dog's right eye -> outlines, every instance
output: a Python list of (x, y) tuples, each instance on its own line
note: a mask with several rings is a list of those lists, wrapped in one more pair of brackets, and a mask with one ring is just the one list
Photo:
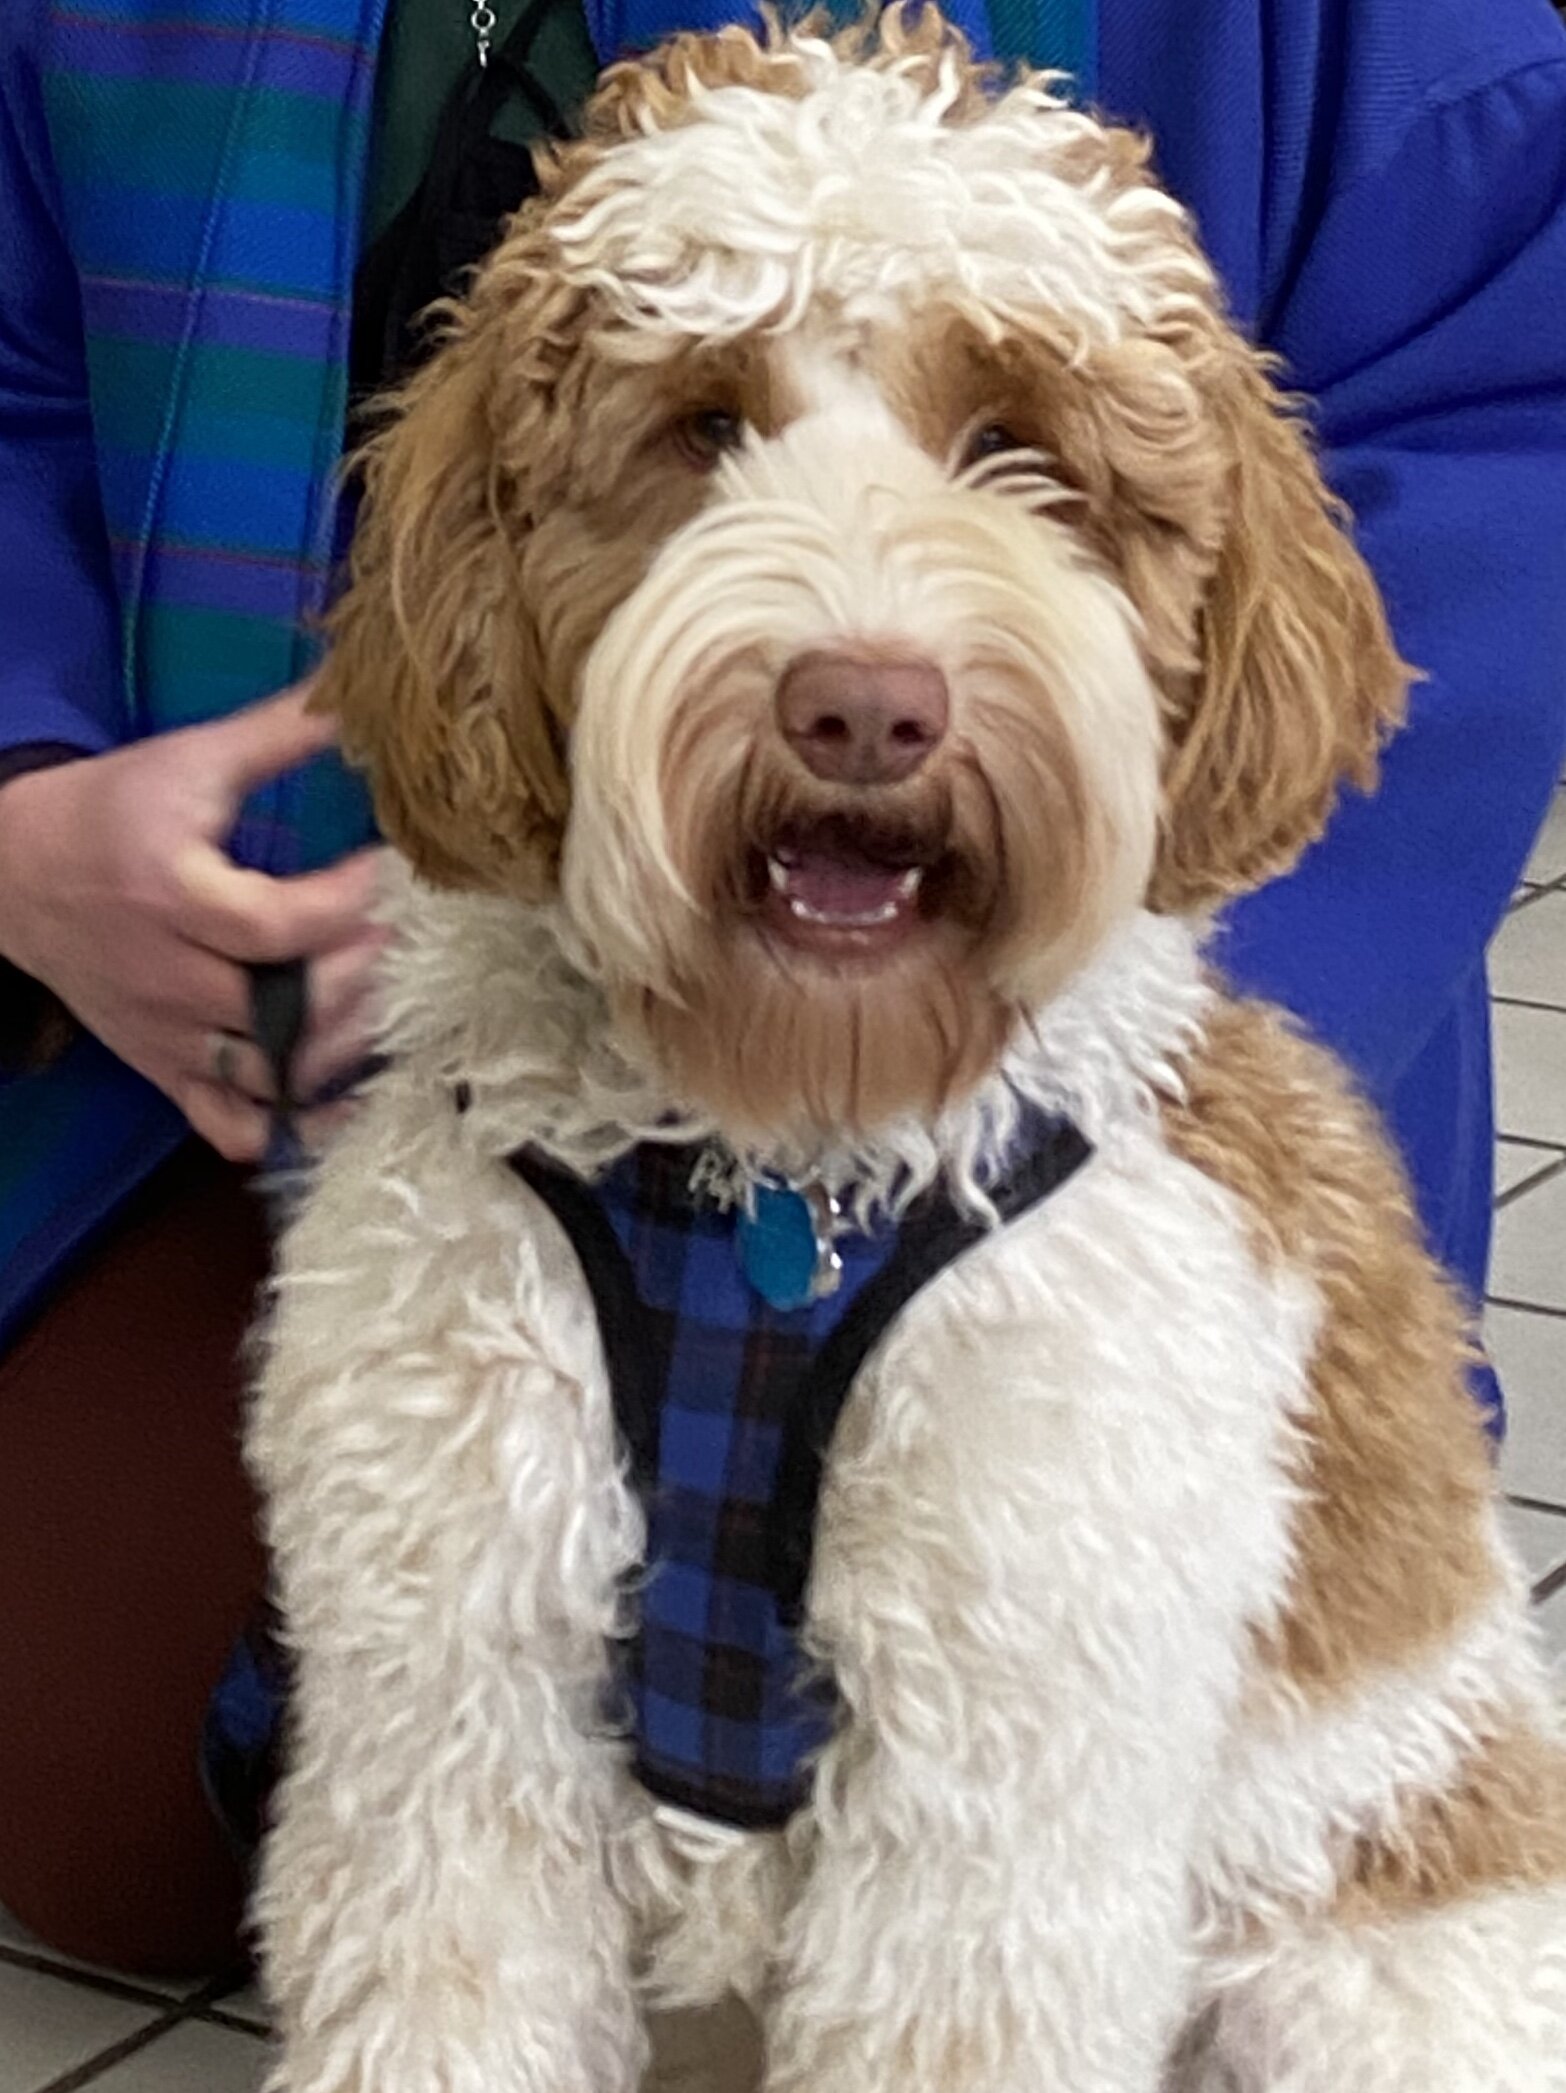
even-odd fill
[(745, 427), (740, 415), (721, 409), (705, 409), (687, 415), (677, 424), (674, 432), (677, 445), (688, 463), (702, 470), (709, 470), (722, 454), (739, 448), (744, 439)]
[(969, 437), (963, 451), (962, 464), (966, 469), (993, 458), (1028, 448), (1024, 439), (1003, 423), (990, 422), (976, 429)]

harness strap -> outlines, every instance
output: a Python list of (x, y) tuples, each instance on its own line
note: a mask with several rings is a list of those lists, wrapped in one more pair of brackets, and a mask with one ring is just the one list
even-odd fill
[[(850, 1390), (868, 1354), (913, 1296), (965, 1251), (982, 1241), (989, 1230), (984, 1222), (958, 1211), (944, 1188), (934, 1187), (917, 1202), (902, 1226), (898, 1246), (884, 1268), (868, 1282), (821, 1347), (806, 1376), (797, 1406), (786, 1425), (769, 1528), (769, 1573), (782, 1622), (793, 1628), (801, 1624), (813, 1554), (816, 1520), (826, 1458)], [(1020, 1217), (1069, 1179), (1091, 1154), (1091, 1144), (1071, 1122), (1059, 1121), (990, 1198), (1004, 1223)]]
[[(776, 1486), (766, 1521), (768, 1578), (783, 1626), (794, 1628), (802, 1621), (826, 1458), (855, 1378), (869, 1353), (902, 1309), (924, 1285), (989, 1232), (985, 1222), (959, 1212), (943, 1187), (933, 1187), (916, 1202), (901, 1225), (897, 1246), (881, 1271), (870, 1278), (815, 1354), (785, 1426)], [(657, 1486), (659, 1465), (658, 1402), (649, 1369), (653, 1353), (643, 1329), (646, 1314), (626, 1252), (590, 1186), (535, 1151), (524, 1147), (508, 1157), (510, 1166), (549, 1207), (573, 1246), (594, 1304), (610, 1380), (613, 1404), (636, 1485), (644, 1494)], [(1017, 1219), (1066, 1182), (1091, 1155), (1091, 1145), (1074, 1125), (1054, 1121), (990, 1197), (1003, 1222)]]
[(528, 1147), (508, 1155), (509, 1166), (544, 1201), (568, 1237), (583, 1272), (595, 1310), (606, 1361), (615, 1416), (629, 1456), (633, 1481), (643, 1495), (655, 1487), (658, 1473), (659, 1421), (657, 1401), (649, 1369), (651, 1354), (641, 1332), (645, 1312), (631, 1266), (611, 1224), (589, 1185)]

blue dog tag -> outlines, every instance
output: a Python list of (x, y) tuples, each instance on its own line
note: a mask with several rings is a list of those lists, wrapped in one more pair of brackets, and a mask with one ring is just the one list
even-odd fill
[(738, 1242), (741, 1265), (747, 1281), (771, 1306), (784, 1313), (808, 1306), (820, 1294), (824, 1254), (830, 1259), (830, 1248), (822, 1242), (811, 1205), (803, 1195), (786, 1187), (756, 1186), (752, 1211), (739, 1215)]

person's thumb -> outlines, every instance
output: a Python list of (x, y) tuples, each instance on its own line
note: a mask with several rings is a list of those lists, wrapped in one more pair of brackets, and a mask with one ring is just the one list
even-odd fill
[(330, 747), (336, 739), (336, 725), (332, 717), (308, 709), (314, 679), (307, 679), (280, 694), (191, 732), (205, 743), (203, 754), (214, 766), (209, 773), (234, 805), (252, 790)]

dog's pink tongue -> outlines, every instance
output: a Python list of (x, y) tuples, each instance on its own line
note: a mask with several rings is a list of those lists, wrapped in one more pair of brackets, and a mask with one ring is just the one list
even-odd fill
[(864, 917), (896, 906), (906, 893), (906, 875), (898, 870), (807, 851), (799, 853), (787, 865), (787, 894), (814, 914), (825, 917)]

